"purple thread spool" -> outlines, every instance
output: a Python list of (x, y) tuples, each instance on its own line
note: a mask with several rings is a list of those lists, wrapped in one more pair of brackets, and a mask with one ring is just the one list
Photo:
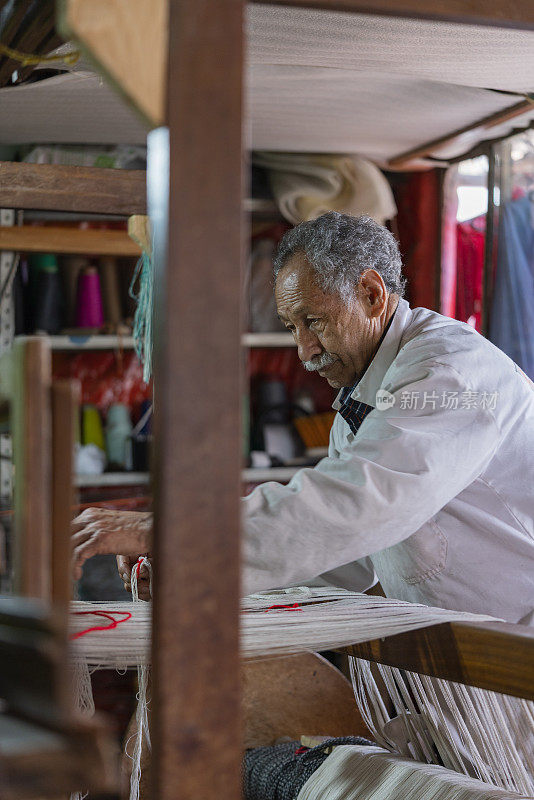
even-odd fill
[(101, 292), (100, 281), (97, 269), (94, 265), (81, 270), (78, 278), (76, 312), (76, 326), (83, 328), (99, 328), (103, 326), (104, 322), (103, 306)]

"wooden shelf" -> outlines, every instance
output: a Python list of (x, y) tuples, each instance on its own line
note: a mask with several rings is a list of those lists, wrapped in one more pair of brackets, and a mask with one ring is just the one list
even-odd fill
[[(147, 213), (146, 194), (146, 171), (124, 169), (42, 164), (19, 162), (0, 161), (0, 207), (33, 210), (68, 212), (83, 214), (103, 214), (125, 216)], [(247, 213), (282, 218), (274, 199), (245, 198), (242, 209)]]
[[(85, 334), (70, 334), (66, 335), (52, 335), (47, 337), (52, 350), (57, 351), (102, 350), (134, 349), (134, 341), (132, 336), (124, 336), (100, 334), (89, 335)], [(251, 348), (270, 347), (291, 347), (295, 346), (292, 334), (281, 333), (247, 333), (242, 336), (242, 345)]]
[(19, 162), (0, 162), (0, 207), (23, 209), (69, 211), (73, 212), (123, 215), (146, 214), (146, 170), (136, 170), (59, 165), (38, 164)]
[(262, 347), (295, 347), (295, 342), (291, 333), (283, 332), (261, 333), (245, 333), (242, 337), (242, 343), (244, 346), (257, 348)]
[(148, 472), (108, 472), (108, 473), (84, 475), (77, 475), (75, 478), (75, 484), (78, 488), (93, 487), (118, 486), (126, 486), (143, 485), (149, 483), (150, 475)]
[(23, 225), (24, 226), (0, 227), (0, 250), (63, 254), (111, 255), (118, 256), (139, 257), (141, 253), (139, 246), (132, 240), (124, 230), (102, 229), (86, 229), (62, 227)]
[(79, 334), (81, 335), (69, 334), (71, 335), (57, 335), (48, 337), (51, 349), (55, 351), (102, 350), (109, 350), (134, 349), (134, 340), (132, 336), (105, 335), (98, 334), (94, 335)]

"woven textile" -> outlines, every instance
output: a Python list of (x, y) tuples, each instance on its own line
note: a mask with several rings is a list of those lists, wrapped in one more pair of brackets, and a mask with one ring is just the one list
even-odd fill
[(273, 746), (255, 748), (246, 752), (243, 762), (243, 792), (245, 800), (294, 800), (302, 787), (329, 755), (332, 747), (344, 744), (355, 745), (372, 745), (372, 743), (360, 737), (343, 737), (328, 739), (314, 748), (303, 750), (299, 742), (293, 741)]

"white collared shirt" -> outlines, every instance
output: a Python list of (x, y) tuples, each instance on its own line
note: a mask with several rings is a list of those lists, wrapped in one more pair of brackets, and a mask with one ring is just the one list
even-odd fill
[(314, 468), (301, 469), (286, 487), (271, 481), (257, 488), (244, 501), (243, 588), (246, 593), (322, 578), (336, 585), (362, 591), (378, 578), (389, 597), (453, 609), (484, 613), (513, 621), (534, 624), (534, 509), (532, 464), (534, 457), (534, 385), (509, 358), (469, 326), (423, 308), (412, 309), (401, 299), (387, 334), (351, 396), (374, 407), (355, 434), (337, 413), (330, 436), (329, 455)]

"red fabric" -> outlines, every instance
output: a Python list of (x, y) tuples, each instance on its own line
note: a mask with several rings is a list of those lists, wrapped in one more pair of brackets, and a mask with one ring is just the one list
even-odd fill
[(440, 182), (438, 169), (424, 172), (410, 173), (394, 176), (393, 187), (398, 210), (397, 225), (405, 276), (408, 280), (406, 296), (412, 307), (422, 306), (434, 310), (438, 310), (437, 290), (439, 262), (439, 228)]
[(142, 402), (152, 398), (152, 387), (143, 383), (141, 363), (133, 351), (116, 352), (118, 351), (89, 351), (76, 354), (56, 354), (54, 360), (54, 378), (69, 377), (80, 380), (82, 389), (82, 403), (95, 405), (104, 414), (112, 403), (124, 403), (130, 408), (134, 422), (138, 418)]
[(316, 413), (321, 413), (330, 409), (337, 392), (333, 390), (323, 378), (316, 373), (305, 371), (300, 361), (295, 347), (287, 347), (283, 348), (250, 348), (248, 369), (251, 393), (254, 398), (257, 383), (270, 378), (285, 381), (290, 402), (303, 390), (310, 394), (314, 401)]
[(485, 216), (481, 216), (475, 219), (457, 224), (457, 266), (456, 307), (455, 318), (464, 322), (468, 322), (480, 332), (482, 320), (483, 286), (483, 278), (485, 239)]

